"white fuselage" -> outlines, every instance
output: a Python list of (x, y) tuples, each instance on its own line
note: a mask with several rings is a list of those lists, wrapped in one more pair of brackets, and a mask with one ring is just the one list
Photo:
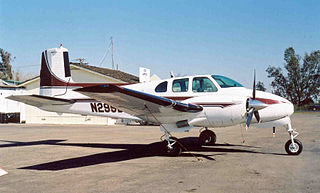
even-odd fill
[[(247, 112), (246, 103), (248, 98), (252, 97), (252, 90), (242, 87), (233, 87), (221, 88), (217, 81), (209, 75), (198, 75), (196, 76), (180, 77), (139, 84), (129, 85), (125, 86), (128, 88), (147, 93), (176, 100), (186, 103), (191, 103), (201, 105), (204, 110), (188, 120), (190, 124), (194, 126), (217, 127), (229, 126), (245, 122), (247, 118)], [(291, 115), (294, 112), (292, 103), (286, 99), (276, 95), (267, 92), (257, 91), (255, 97), (268, 105), (266, 108), (259, 110), (261, 118), (261, 123), (278, 120)], [(214, 92), (194, 92), (193, 85), (193, 79), (198, 77), (205, 77), (211, 80), (214, 85), (218, 90)], [(185, 92), (173, 92), (173, 81), (177, 79), (185, 79), (185, 78), (189, 79), (188, 87)], [(156, 86), (165, 81), (167, 81), (167, 91), (159, 93), (155, 91)], [(258, 123), (254, 118), (251, 122)]]
[[(246, 105), (247, 101), (252, 95), (252, 90), (242, 87), (232, 87), (222, 88), (212, 76), (207, 75), (180, 77), (150, 82), (122, 86), (130, 89), (178, 101), (200, 105), (203, 107), (203, 111), (179, 117), (170, 113), (165, 116), (158, 117), (158, 120), (167, 125), (173, 129), (178, 129), (175, 125), (178, 120), (187, 120), (189, 127), (185, 129), (187, 130), (191, 127), (222, 127), (234, 125), (245, 122), (247, 118), (247, 109)], [(113, 107), (113, 104), (106, 104), (95, 100), (74, 91), (75, 87), (56, 86), (54, 87), (45, 87), (41, 88), (41, 92), (44, 96), (49, 90), (51, 96), (76, 100), (75, 104), (55, 106), (43, 106), (42, 109), (50, 111), (83, 114), (102, 116), (106, 116), (114, 118), (123, 118), (140, 120), (142, 118), (132, 116)], [(259, 111), (262, 123), (275, 121), (290, 116), (293, 112), (293, 105), (288, 100), (273, 94), (265, 92), (257, 91), (256, 98), (269, 106)], [(200, 92), (196, 91), (196, 81), (198, 77), (209, 79), (214, 85), (215, 89), (211, 88)], [(175, 88), (177, 80), (182, 80), (189, 81), (185, 88)], [(157, 86), (166, 81), (166, 87), (165, 91), (160, 89), (160, 92), (157, 92)], [(151, 115), (147, 121), (157, 122)], [(251, 122), (258, 123), (254, 118)]]

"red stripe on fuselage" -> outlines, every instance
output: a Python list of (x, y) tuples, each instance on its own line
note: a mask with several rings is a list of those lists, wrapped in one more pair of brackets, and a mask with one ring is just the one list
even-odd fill
[(257, 98), (255, 99), (266, 104), (279, 104), (280, 102), (281, 101), (271, 99), (261, 98)]
[(236, 104), (234, 103), (192, 103), (196, 105), (207, 106), (215, 106), (224, 107), (222, 108)]
[(166, 96), (163, 98), (172, 99), (170, 100), (182, 101), (190, 98), (194, 98), (191, 96), (176, 96), (178, 97), (174, 96)]

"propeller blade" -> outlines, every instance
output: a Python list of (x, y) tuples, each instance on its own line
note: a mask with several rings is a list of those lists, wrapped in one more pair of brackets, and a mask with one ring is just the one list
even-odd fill
[(254, 108), (251, 108), (248, 113), (248, 115), (246, 123), (246, 129), (247, 131), (249, 127), (253, 116), (254, 110)]
[(246, 129), (247, 131), (249, 127), (253, 116), (253, 113), (255, 117), (258, 122), (260, 122), (260, 116), (258, 110), (258, 109), (262, 109), (266, 107), (267, 105), (261, 101), (255, 100), (256, 96), (256, 69), (254, 69), (254, 75), (253, 88), (252, 99), (249, 99), (247, 103), (247, 106), (250, 108), (248, 112), (248, 115), (246, 123)]
[(261, 119), (260, 118), (259, 112), (258, 111), (254, 111), (254, 115), (258, 123), (260, 123)]
[(255, 100), (256, 92), (256, 69), (254, 69), (254, 76), (253, 89), (253, 100)]

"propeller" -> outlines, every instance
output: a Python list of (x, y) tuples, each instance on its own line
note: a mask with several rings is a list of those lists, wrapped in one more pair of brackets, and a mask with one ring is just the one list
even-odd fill
[(252, 98), (249, 98), (247, 101), (247, 105), (246, 103), (248, 114), (247, 113), (246, 129), (250, 128), (249, 127), (253, 116), (254, 115), (258, 123), (262, 120), (261, 119), (258, 110), (260, 110), (268, 106), (264, 103), (258, 100), (256, 100), (256, 71), (254, 68), (254, 74), (253, 89)]

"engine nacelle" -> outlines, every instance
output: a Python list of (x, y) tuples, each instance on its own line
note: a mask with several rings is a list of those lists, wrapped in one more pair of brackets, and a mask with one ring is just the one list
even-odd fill
[(190, 125), (198, 126), (211, 127), (219, 127), (230, 126), (235, 124), (244, 122), (246, 119), (246, 97), (236, 97), (224, 96), (218, 95), (220, 96), (214, 96), (213, 95), (209, 96), (196, 97), (186, 100), (185, 102), (201, 105), (203, 108), (203, 114), (201, 114), (195, 118), (189, 121)]

